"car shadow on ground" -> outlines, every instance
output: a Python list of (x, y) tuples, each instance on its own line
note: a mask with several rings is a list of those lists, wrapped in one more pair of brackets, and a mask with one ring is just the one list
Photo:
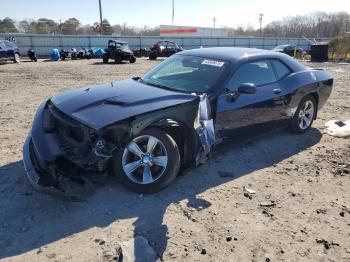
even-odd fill
[[(316, 129), (310, 129), (307, 133), (300, 135), (291, 134), (286, 131), (281, 131), (240, 146), (217, 156), (208, 164), (186, 171), (171, 185), (167, 189), (155, 194), (141, 196), (126, 189), (113, 179), (109, 179), (104, 185), (99, 186), (91, 196), (82, 202), (67, 202), (36, 192), (28, 185), (21, 161), (8, 164), (0, 168), (0, 208), (1, 212), (0, 221), (0, 259), (22, 254), (40, 247), (95, 227), (104, 228), (112, 224), (117, 224), (124, 219), (135, 219), (134, 230), (130, 235), (141, 235), (147, 238), (153, 244), (156, 251), (161, 257), (167, 245), (167, 225), (163, 223), (163, 217), (169, 205), (184, 200), (187, 205), (197, 209), (204, 209), (210, 207), (211, 203), (199, 196), (202, 192), (264, 168), (269, 167), (306, 149), (318, 143), (323, 135)], [(231, 172), (232, 176), (219, 176), (220, 171)]]

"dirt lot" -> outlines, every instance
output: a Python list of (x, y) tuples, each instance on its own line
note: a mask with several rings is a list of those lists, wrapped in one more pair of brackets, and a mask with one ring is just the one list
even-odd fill
[[(281, 131), (231, 150), (224, 155), (216, 156), (211, 163), (185, 172), (168, 188), (160, 193), (149, 195), (138, 195), (123, 188), (112, 178), (96, 188), (95, 192), (81, 202), (65, 202), (34, 191), (27, 183), (22, 164), (22, 144), (30, 128), (35, 111), (40, 102), (61, 91), (81, 86), (127, 78), (140, 75), (155, 65), (158, 61), (138, 60), (136, 64), (109, 65), (100, 64), (98, 60), (85, 61), (47, 62), (13, 64), (9, 63), (0, 65), (0, 143), (1, 147), (0, 170), (0, 259), (7, 261), (105, 261), (121, 243), (137, 235), (145, 236), (165, 261), (350, 261), (350, 146), (349, 139), (341, 139), (322, 134), (323, 124), (329, 119), (350, 119), (350, 65), (324, 64), (308, 64), (313, 67), (320, 67), (331, 71), (335, 78), (334, 90), (329, 101), (321, 111), (313, 129), (303, 135), (295, 135)], [(243, 195), (243, 185), (253, 189), (257, 192), (251, 199)], [(262, 208), (259, 204), (274, 200), (275, 206)]]

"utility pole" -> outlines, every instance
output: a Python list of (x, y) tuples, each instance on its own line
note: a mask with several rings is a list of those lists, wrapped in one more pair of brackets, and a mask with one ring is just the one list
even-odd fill
[(174, 25), (174, 0), (172, 0), (172, 25)]
[(213, 27), (215, 30), (216, 24), (216, 19), (217, 21), (216, 17), (214, 17), (212, 18), (213, 22)]
[(262, 36), (262, 23), (264, 14), (259, 14), (259, 18), (260, 28), (260, 36)]
[(101, 0), (99, 0), (99, 6), (100, 20), (100, 33), (102, 36), (103, 32), (102, 19), (102, 9)]

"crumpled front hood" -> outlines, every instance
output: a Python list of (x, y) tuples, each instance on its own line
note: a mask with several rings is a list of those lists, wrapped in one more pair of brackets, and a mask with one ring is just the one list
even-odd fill
[(195, 95), (181, 93), (162, 89), (143, 84), (134, 80), (131, 79), (122, 81), (87, 87), (65, 92), (54, 96), (51, 100), (54, 105), (62, 112), (79, 121), (86, 125), (96, 129), (100, 129), (106, 126), (133, 116), (192, 101), (199, 98)]

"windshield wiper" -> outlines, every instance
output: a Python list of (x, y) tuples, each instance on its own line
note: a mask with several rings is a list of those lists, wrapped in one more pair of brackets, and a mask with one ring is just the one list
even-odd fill
[(174, 89), (163, 85), (152, 82), (150, 82), (146, 81), (141, 78), (139, 78), (138, 81), (139, 81), (147, 85), (148, 85), (160, 88), (169, 90), (174, 91), (178, 91)]

